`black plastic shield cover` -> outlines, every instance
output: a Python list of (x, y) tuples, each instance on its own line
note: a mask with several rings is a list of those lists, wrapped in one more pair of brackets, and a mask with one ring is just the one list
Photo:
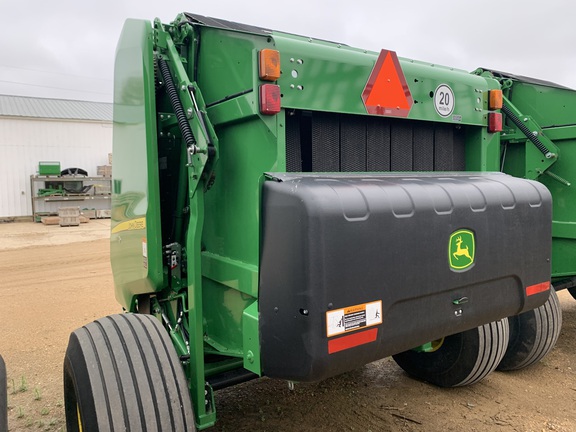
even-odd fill
[(498, 174), (440, 174), (395, 174), (360, 175), (268, 174), (263, 187), (262, 206), (262, 235), (259, 298), (262, 370), (266, 376), (299, 381), (320, 380), (440, 338), (537, 307), (545, 302), (549, 293), (546, 284), (550, 279), (551, 221), (551, 196), (540, 183)]

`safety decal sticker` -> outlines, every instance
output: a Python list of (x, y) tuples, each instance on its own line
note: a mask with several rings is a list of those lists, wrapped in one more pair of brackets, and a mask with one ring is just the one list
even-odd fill
[(373, 302), (330, 311), (326, 312), (327, 337), (330, 337), (359, 329), (372, 326), (377, 325), (382, 323), (382, 300)]
[(147, 244), (147, 240), (146, 238), (142, 238), (142, 247), (143, 263), (143, 267), (147, 269), (148, 267), (148, 261)]

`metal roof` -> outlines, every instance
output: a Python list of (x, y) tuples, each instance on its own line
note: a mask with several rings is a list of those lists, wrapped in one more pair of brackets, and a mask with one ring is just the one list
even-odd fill
[(6, 95), (0, 95), (0, 117), (4, 116), (19, 117), (57, 119), (80, 120), (108, 121), (112, 121), (113, 104), (109, 103), (58, 99), (40, 98)]

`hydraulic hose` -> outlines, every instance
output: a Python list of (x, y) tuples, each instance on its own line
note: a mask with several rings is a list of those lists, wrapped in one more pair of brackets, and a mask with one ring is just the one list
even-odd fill
[(507, 105), (503, 105), (501, 109), (505, 114), (520, 130), (538, 149), (542, 154), (549, 158), (553, 157), (553, 154), (529, 129), (512, 111)]

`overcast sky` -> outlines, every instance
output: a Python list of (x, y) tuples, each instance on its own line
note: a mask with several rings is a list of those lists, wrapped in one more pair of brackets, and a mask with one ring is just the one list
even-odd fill
[(181, 1), (173, 0), (103, 0), (87, 2), (82, 0), (18, 1), (0, 0), (0, 41), (0, 94), (5, 94), (112, 102), (113, 64), (116, 45), (125, 18), (161, 19), (165, 22), (172, 21), (179, 12), (185, 11), (339, 42), (361, 48), (378, 51), (382, 48), (393, 50), (400, 56), (468, 70), (484, 67), (547, 80), (576, 89), (576, 4), (571, 0), (551, 0), (536, 2), (513, 0), (487, 1), (453, 0), (378, 0), (331, 1), (293, 0), (284, 1), (228, 0)]

